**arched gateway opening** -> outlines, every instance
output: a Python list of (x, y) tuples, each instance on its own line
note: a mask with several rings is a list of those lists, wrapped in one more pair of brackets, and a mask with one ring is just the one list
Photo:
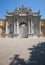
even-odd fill
[(23, 38), (27, 38), (28, 36), (28, 27), (27, 23), (23, 22), (22, 21), (19, 25), (19, 37)]

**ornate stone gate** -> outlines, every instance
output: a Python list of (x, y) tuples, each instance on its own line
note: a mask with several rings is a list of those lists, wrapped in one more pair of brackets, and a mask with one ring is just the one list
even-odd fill
[(23, 38), (27, 38), (28, 36), (28, 26), (25, 22), (21, 22), (19, 26), (19, 37)]

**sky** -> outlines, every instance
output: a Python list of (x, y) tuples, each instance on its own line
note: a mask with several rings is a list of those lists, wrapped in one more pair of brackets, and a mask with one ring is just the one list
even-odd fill
[(44, 19), (45, 17), (45, 0), (0, 0), (0, 18), (3, 18), (4, 20), (6, 13), (7, 9), (9, 12), (14, 12), (15, 8), (18, 7), (19, 8), (23, 5), (28, 8), (29, 7), (31, 7), (32, 11), (35, 12), (39, 11), (40, 9), (40, 14), (42, 19)]

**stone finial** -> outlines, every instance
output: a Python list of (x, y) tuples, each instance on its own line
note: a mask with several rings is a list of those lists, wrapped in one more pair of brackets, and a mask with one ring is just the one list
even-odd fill
[(32, 11), (30, 7), (27, 9), (30, 11)]
[(10, 11), (7, 9), (6, 12), (7, 13)]
[(24, 5), (22, 5), (22, 8), (24, 8)]
[(18, 11), (18, 8), (17, 5), (15, 10)]
[(40, 10), (38, 12), (40, 15)]
[(19, 10), (18, 9), (18, 8), (17, 5), (14, 11), (14, 12)]
[(23, 4), (21, 8), (23, 11), (25, 8)]

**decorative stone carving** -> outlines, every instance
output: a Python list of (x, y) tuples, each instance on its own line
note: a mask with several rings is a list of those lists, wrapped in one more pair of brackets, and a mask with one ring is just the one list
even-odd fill
[[(13, 13), (9, 13), (9, 11), (6, 16), (7, 17), (6, 26), (6, 33), (9, 34), (10, 31), (12, 33), (10, 34), (16, 35), (17, 33), (19, 37), (28, 37), (30, 35), (36, 35), (34, 34), (35, 30), (34, 28), (36, 27), (36, 31), (38, 32), (39, 27), (36, 26), (40, 25), (39, 26), (41, 25), (36, 22), (41, 22), (36, 20), (38, 19), (39, 21), (40, 17), (40, 11), (38, 12), (34, 12), (36, 13), (32, 12), (32, 11), (30, 7), (28, 8), (24, 7), (24, 5), (18, 9), (17, 6), (14, 12)], [(13, 23), (14, 21), (14, 25)], [(29, 22), (29, 20), (30, 20), (30, 21)], [(25, 24), (26, 24), (26, 25), (25, 26)], [(8, 26), (9, 26), (9, 27), (8, 28)], [(23, 26), (24, 26), (24, 27), (23, 28)], [(14, 33), (13, 34), (13, 32), (14, 32)], [(7, 32), (8, 32), (8, 33), (7, 33)]]

